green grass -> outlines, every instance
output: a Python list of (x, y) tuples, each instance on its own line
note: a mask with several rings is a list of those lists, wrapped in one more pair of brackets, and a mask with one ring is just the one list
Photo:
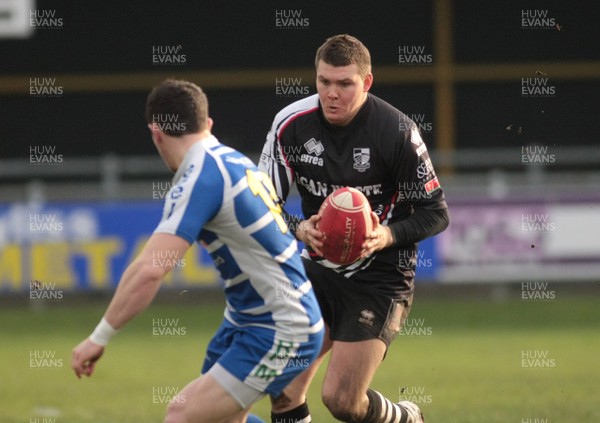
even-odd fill
[[(551, 302), (431, 300), (418, 297), (409, 320), (415, 326), (417, 320), (429, 335), (401, 336), (393, 343), (371, 386), (398, 402), (401, 388), (405, 388), (405, 395), (417, 396), (428, 422), (501, 423), (543, 419), (552, 422), (600, 422), (600, 396), (597, 385), (600, 380), (599, 352), (600, 348), (600, 315), (597, 298), (560, 297)], [(58, 423), (161, 422), (164, 414), (164, 404), (154, 404), (153, 388), (168, 389), (181, 388), (199, 372), (208, 340), (221, 320), (222, 300), (204, 301), (198, 297), (197, 305), (155, 304), (112, 340), (92, 379), (77, 380), (69, 367), (71, 348), (92, 330), (103, 312), (106, 302), (76, 305), (64, 303), (50, 303), (42, 309), (3, 306), (0, 310), (2, 325), (0, 349), (0, 422), (7, 422), (52, 421)], [(179, 318), (179, 327), (185, 327), (186, 335), (179, 337), (153, 337), (152, 320), (157, 318)], [(314, 381), (309, 396), (313, 419), (317, 423), (334, 421), (320, 402), (321, 372)], [(56, 360), (51, 367), (30, 368), (31, 350), (54, 352)], [(535, 368), (522, 368), (522, 353), (547, 354), (548, 361)], [(265, 420), (269, 414), (269, 402), (265, 399), (255, 406), (254, 412)]]

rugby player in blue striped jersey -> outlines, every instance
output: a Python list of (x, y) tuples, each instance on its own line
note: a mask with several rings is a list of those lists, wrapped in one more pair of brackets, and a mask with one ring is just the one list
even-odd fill
[[(209, 344), (201, 376), (193, 380), (171, 399), (164, 422), (246, 422), (252, 404), (266, 395), (278, 397), (286, 386), (315, 360), (322, 346), (324, 326), (318, 304), (304, 270), (295, 239), (282, 217), (276, 194), (269, 178), (241, 153), (220, 143), (211, 133), (212, 121), (208, 116), (208, 101), (200, 87), (187, 81), (166, 80), (153, 89), (147, 99), (146, 116), (153, 141), (164, 162), (175, 173), (171, 188), (166, 197), (162, 219), (139, 255), (124, 272), (110, 305), (94, 332), (73, 350), (72, 367), (78, 377), (91, 375), (111, 336), (150, 304), (157, 292), (165, 275), (175, 266), (193, 243), (200, 242), (210, 254), (223, 280), (226, 302), (223, 322)], [(155, 261), (157, 254), (174, 259)]]

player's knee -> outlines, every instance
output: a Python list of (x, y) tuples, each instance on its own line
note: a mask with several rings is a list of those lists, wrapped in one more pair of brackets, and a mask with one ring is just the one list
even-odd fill
[(276, 413), (280, 413), (286, 411), (289, 406), (290, 400), (289, 402), (289, 397), (288, 397), (283, 393), (277, 397), (270, 396), (271, 404), (271, 408), (272, 412)]
[(341, 421), (350, 422), (359, 421), (364, 414), (360, 408), (360, 402), (353, 396), (346, 393), (341, 390), (335, 390), (326, 391), (324, 390), (322, 394), (322, 401), (332, 415), (337, 419)]
[(283, 392), (277, 397), (270, 396), (271, 404), (271, 411), (275, 413), (280, 413), (285, 412), (297, 407), (305, 402), (305, 399), (302, 392), (296, 393), (287, 391), (289, 392)]
[(187, 421), (182, 408), (180, 404), (170, 403), (167, 409), (164, 421), (164, 423), (186, 423)]

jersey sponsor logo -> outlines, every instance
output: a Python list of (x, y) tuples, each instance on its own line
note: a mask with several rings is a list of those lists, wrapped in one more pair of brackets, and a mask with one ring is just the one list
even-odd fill
[[(362, 192), (365, 196), (369, 197), (371, 194), (376, 195), (382, 194), (382, 184), (372, 184), (374, 185), (358, 186), (354, 186), (354, 188)], [(339, 188), (344, 187), (342, 186), (332, 185), (332, 190), (335, 190), (334, 191)]]
[(416, 170), (417, 177), (422, 180), (427, 178), (432, 179), (429, 177), (435, 176), (434, 173), (433, 165), (432, 164), (431, 159), (428, 158), (418, 166)]
[(321, 142), (316, 140), (314, 139), (316, 138), (312, 138), (303, 144), (308, 153), (313, 154), (317, 156), (319, 156), (324, 152), (324, 148)]
[[(347, 186), (345, 185), (340, 185), (332, 184), (330, 185), (326, 182), (320, 181), (316, 181), (310, 178), (303, 176), (296, 172), (295, 177), (298, 186), (306, 189), (311, 195), (317, 196), (326, 197), (330, 191), (332, 192), (338, 189)], [(378, 195), (382, 194), (382, 184), (372, 184), (374, 185), (356, 186), (352, 187), (362, 192), (365, 196)]]
[(275, 368), (272, 368), (264, 364), (259, 364), (254, 372), (253, 376), (257, 377), (257, 378), (266, 380), (267, 382), (271, 382), (276, 377), (283, 372)]
[(427, 193), (427, 194), (431, 194), (432, 193), (440, 188), (440, 184), (437, 177), (434, 177), (434, 178), (427, 182), (424, 186)]
[(372, 310), (365, 309), (360, 312), (361, 316), (358, 320), (361, 323), (369, 326), (373, 326), (374, 324), (375, 314)]
[(302, 154), (300, 157), (300, 162), (314, 165), (322, 167), (324, 163), (323, 158), (312, 156), (308, 154)]
[(318, 157), (325, 151), (322, 143), (314, 138), (312, 138), (303, 144), (303, 145), (307, 153), (300, 154), (296, 154), (295, 157), (291, 157), (288, 154), (288, 162), (296, 162), (305, 163), (318, 166), (323, 167), (324, 161), (322, 157)]
[(310, 360), (306, 359), (301, 359), (299, 363), (289, 363), (290, 359), (295, 361), (299, 359), (301, 355), (299, 349), (299, 344), (294, 342), (278, 340), (276, 346), (274, 346), (275, 350), (271, 349), (272, 353), (270, 356), (263, 358), (262, 362), (255, 368), (253, 376), (270, 382), (283, 373), (283, 369), (291, 364), (295, 364), (305, 368), (310, 365)]
[(170, 191), (170, 197), (172, 200), (176, 200), (182, 197), (183, 195), (184, 190), (183, 186), (178, 184), (178, 185), (173, 186)]
[(315, 181), (311, 179), (304, 176), (300, 176), (297, 172), (296, 177), (297, 185), (304, 187), (307, 191), (313, 195), (318, 196), (326, 197), (328, 194), (328, 183), (320, 181)]
[(353, 157), (354, 161), (353, 168), (359, 172), (364, 172), (370, 168), (370, 148), (353, 148)]
[(184, 172), (181, 179), (181, 182), (186, 182), (190, 175), (193, 171), (195, 167), (195, 165), (194, 164), (190, 164), (186, 170)]
[(423, 179), (430, 174), (425, 163), (421, 163), (417, 168), (417, 176), (419, 179)]
[(427, 152), (427, 148), (425, 144), (423, 143), (422, 145), (417, 148), (416, 153), (419, 158), (423, 153)]

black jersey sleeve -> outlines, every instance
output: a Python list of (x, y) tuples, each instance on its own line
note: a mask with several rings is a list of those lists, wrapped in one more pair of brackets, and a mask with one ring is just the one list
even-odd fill
[(404, 218), (388, 224), (394, 238), (394, 246), (399, 247), (405, 247), (437, 234), (445, 230), (449, 223), (449, 215), (442, 188), (434, 169), (425, 144), (415, 124), (410, 130), (406, 131), (404, 142), (400, 144), (400, 148), (393, 166), (397, 178), (398, 188), (396, 207), (406, 210)]
[(394, 241), (394, 246), (402, 248), (412, 245), (424, 239), (435, 235), (446, 229), (449, 223), (449, 214), (447, 208), (434, 210), (423, 208), (417, 208), (409, 217), (403, 220), (393, 223), (389, 225)]

